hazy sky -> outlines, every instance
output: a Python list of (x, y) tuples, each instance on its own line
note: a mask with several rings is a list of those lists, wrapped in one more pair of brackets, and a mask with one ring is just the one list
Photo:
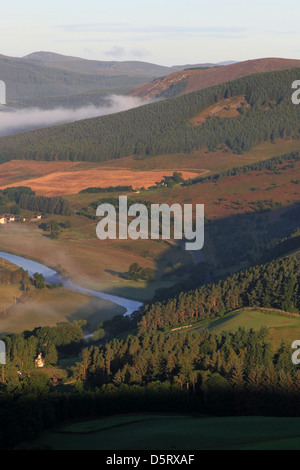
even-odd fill
[(50, 2), (38, 0), (15, 0), (8, 2), (2, 2), (0, 20), (1, 54), (20, 57), (32, 52), (43, 50), (101, 60), (140, 60), (168, 65), (207, 62), (217, 62), (227, 60), (243, 60), (261, 57), (275, 57), (300, 58), (300, 35), (299, 31), (300, 5), (299, 0), (141, 0), (54, 0)]

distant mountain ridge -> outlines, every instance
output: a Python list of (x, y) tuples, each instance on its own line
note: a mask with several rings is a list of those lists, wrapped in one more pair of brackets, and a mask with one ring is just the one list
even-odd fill
[[(147, 83), (155, 79), (186, 68), (191, 66), (182, 65), (182, 66), (167, 67), (149, 63), (136, 61), (119, 62), (115, 61), (98, 61), (62, 55), (50, 52), (35, 52), (22, 58), (9, 57), (4, 55), (0, 55), (0, 79), (6, 82), (7, 88), (7, 98), (11, 105), (21, 107), (38, 106), (41, 99), (41, 106), (45, 107), (45, 101), (50, 108), (59, 101), (59, 97), (69, 97), (74, 95), (74, 105), (79, 102), (87, 104), (99, 104), (99, 96), (94, 98), (90, 96), (84, 97), (77, 100), (75, 95), (93, 92), (95, 95), (102, 94), (107, 90), (107, 94), (115, 93), (122, 94), (127, 94), (133, 90), (139, 85)], [(62, 99), (63, 106), (65, 102), (72, 105), (72, 99)], [(203, 64), (202, 67), (213, 66), (215, 64)], [(54, 97), (53, 103), (48, 99)], [(194, 65), (197, 67), (202, 65)]]
[(35, 52), (24, 57), (23, 60), (45, 66), (59, 69), (71, 72), (90, 74), (100, 74), (106, 76), (113, 76), (121, 74), (126, 74), (130, 76), (143, 75), (143, 76), (156, 77), (170, 73), (170, 68), (144, 62), (134, 61), (126, 61), (122, 62), (114, 61), (102, 61), (90, 60), (82, 58), (62, 55), (49, 52)]
[(94, 74), (78, 73), (47, 66), (27, 60), (0, 56), (0, 74), (1, 80), (5, 81), (7, 88), (7, 97), (8, 101), (20, 101), (55, 96), (62, 96), (102, 89), (118, 88), (131, 86), (145, 82), (145, 77), (132, 77), (128, 75), (122, 76), (105, 76), (102, 74)]
[(71, 56), (66, 56), (50, 52), (39, 51), (41, 52), (35, 52), (23, 57), (23, 60), (34, 62), (47, 66), (75, 72), (91, 74), (100, 73), (106, 75), (111, 75), (123, 73), (129, 74), (130, 76), (139, 75), (150, 76), (154, 78), (160, 77), (174, 72), (181, 71), (189, 67), (213, 67), (219, 64), (209, 63), (190, 65), (177, 65), (169, 67), (141, 61), (101, 61), (85, 59)]

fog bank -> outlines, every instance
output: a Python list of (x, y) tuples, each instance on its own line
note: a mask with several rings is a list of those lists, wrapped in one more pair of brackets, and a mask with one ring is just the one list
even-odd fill
[(2, 136), (61, 124), (74, 122), (85, 119), (98, 117), (128, 110), (141, 106), (148, 103), (138, 98), (126, 96), (113, 95), (108, 97), (109, 105), (99, 107), (92, 105), (87, 106), (76, 109), (58, 108), (51, 110), (44, 110), (37, 108), (28, 108), (20, 110), (14, 110), (6, 108), (0, 114), (0, 136)]

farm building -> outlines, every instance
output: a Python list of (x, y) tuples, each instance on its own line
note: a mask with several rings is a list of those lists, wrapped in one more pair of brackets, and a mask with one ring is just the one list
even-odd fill
[(3, 225), (8, 224), (6, 223), (11, 223), (16, 221), (16, 217), (14, 215), (10, 214), (2, 214), (4, 215), (0, 215), (0, 224)]

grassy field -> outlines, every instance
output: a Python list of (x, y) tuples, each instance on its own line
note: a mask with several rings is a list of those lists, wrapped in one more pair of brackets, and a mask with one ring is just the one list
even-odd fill
[[(20, 287), (16, 285), (10, 286), (4, 285), (0, 285), (0, 313), (3, 319), (3, 313), (5, 316), (5, 311), (13, 305), (14, 305), (16, 300), (14, 299), (21, 297), (23, 293), (20, 288)], [(1, 318), (1, 324), (3, 320)]]
[(0, 333), (17, 333), (43, 326), (54, 326), (58, 323), (80, 320), (87, 320), (92, 331), (102, 322), (110, 319), (116, 315), (122, 315), (126, 310), (108, 301), (60, 288), (53, 290), (44, 289), (39, 291), (32, 287), (24, 302), (14, 304), (14, 295), (20, 296), (22, 293), (17, 286), (0, 286), (0, 308), (10, 301), (10, 309), (6, 311), (6, 315), (0, 319)]
[[(71, 216), (72, 229), (64, 230), (58, 240), (52, 240), (35, 224), (15, 224), (7, 225), (5, 230), (0, 227), (0, 243), (1, 251), (7, 251), (17, 255), (28, 257), (54, 268), (62, 266), (73, 280), (84, 287), (117, 295), (144, 300), (151, 299), (156, 288), (161, 287), (168, 287), (179, 280), (177, 278), (147, 283), (139, 282), (132, 282), (124, 279), (131, 264), (137, 263), (145, 268), (149, 267), (155, 270), (158, 276), (171, 264), (182, 263), (186, 265), (193, 264), (193, 260), (189, 253), (166, 241), (138, 240), (118, 241), (111, 240), (101, 241), (96, 238), (96, 222), (83, 217)], [(51, 216), (47, 219), (42, 220), (54, 219), (63, 223), (67, 217)]]
[(200, 418), (185, 416), (136, 415), (138, 416), (123, 416), (108, 418), (65, 426), (56, 431), (48, 432), (37, 442), (32, 444), (38, 448), (46, 446), (56, 450), (193, 450), (246, 449), (300, 450), (300, 418), (239, 418)]
[(249, 310), (245, 309), (237, 312), (233, 312), (226, 315), (220, 319), (212, 320), (206, 320), (198, 323), (188, 330), (197, 332), (206, 329), (213, 333), (218, 334), (222, 332), (232, 332), (236, 331), (240, 328), (258, 330), (263, 327), (270, 329), (270, 338), (274, 347), (275, 348), (279, 347), (283, 341), (291, 342), (299, 338), (300, 338), (300, 318), (292, 316), (288, 317), (275, 312), (266, 313), (262, 310)]

